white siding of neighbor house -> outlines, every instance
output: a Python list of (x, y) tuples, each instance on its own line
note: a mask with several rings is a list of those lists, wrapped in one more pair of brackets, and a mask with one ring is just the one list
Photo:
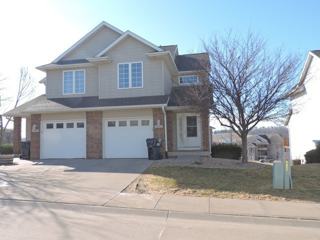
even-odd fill
[(293, 113), (289, 122), (290, 147), (291, 155), (291, 159), (304, 159), (304, 154), (308, 151), (315, 148), (314, 140), (320, 140), (320, 61), (318, 57), (313, 57), (306, 79), (305, 83), (306, 91), (306, 95), (297, 98), (292, 101)]
[[(164, 84), (161, 60), (157, 60), (149, 58), (146, 53), (154, 52), (155, 50), (148, 46), (129, 36), (129, 37), (123, 40), (109, 51), (105, 54), (112, 59), (111, 63), (99, 65), (99, 76), (100, 80), (99, 95), (100, 98), (110, 98), (133, 97), (145, 96), (164, 95)], [(143, 88), (118, 89), (118, 74), (117, 69), (118, 63), (124, 63), (126, 62), (143, 62)]]
[(48, 69), (47, 74), (46, 93), (48, 98), (74, 97), (74, 96), (78, 97), (87, 96), (98, 96), (98, 89), (99, 85), (98, 74), (98, 68), (96, 67), (89, 67), (85, 68), (78, 68), (64, 69), (67, 70), (85, 69), (85, 93), (83, 94), (70, 94), (64, 95), (63, 92), (63, 72), (64, 70), (58, 69), (54, 70), (49, 70)]
[(120, 34), (106, 27), (102, 27), (102, 28), (85, 41), (79, 46), (65, 56), (62, 60), (78, 59), (82, 59), (90, 57), (93, 57), (99, 53), (100, 51), (108, 46), (120, 36)]

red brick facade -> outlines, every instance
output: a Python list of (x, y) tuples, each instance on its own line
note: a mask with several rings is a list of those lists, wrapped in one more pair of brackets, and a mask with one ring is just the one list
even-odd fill
[(208, 112), (204, 112), (199, 116), (201, 117), (202, 135), (202, 150), (205, 151), (209, 151), (209, 114)]
[(102, 115), (103, 115), (101, 111), (95, 111), (93, 112), (86, 112), (86, 146), (87, 158), (90, 159), (100, 159), (103, 157), (102, 154)]
[(164, 130), (164, 118), (163, 114), (162, 109), (158, 108), (152, 109), (153, 111), (153, 126), (154, 138), (156, 138), (159, 140), (161, 140), (162, 146), (162, 152), (164, 155), (165, 151), (165, 135)]
[(174, 120), (175, 116), (174, 112), (170, 111), (167, 111), (167, 135), (168, 147), (168, 151), (174, 151), (174, 147), (176, 144), (174, 142)]
[(164, 122), (163, 113), (161, 109), (159, 108), (155, 109), (153, 109), (153, 119), (154, 129), (153, 127), (154, 133), (154, 137), (160, 139), (164, 141)]
[(30, 156), (31, 160), (39, 160), (40, 158), (40, 137), (41, 119), (41, 114), (34, 114), (32, 115), (31, 116), (31, 139), (30, 152)]
[(15, 155), (19, 155), (21, 152), (21, 117), (14, 117), (14, 122), (13, 139), (13, 152)]

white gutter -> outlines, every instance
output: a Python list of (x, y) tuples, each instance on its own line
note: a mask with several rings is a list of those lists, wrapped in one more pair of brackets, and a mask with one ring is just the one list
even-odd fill
[(164, 127), (165, 143), (165, 152), (167, 158), (168, 151), (167, 136), (167, 117), (165, 109), (165, 106), (162, 106), (162, 110), (164, 117)]

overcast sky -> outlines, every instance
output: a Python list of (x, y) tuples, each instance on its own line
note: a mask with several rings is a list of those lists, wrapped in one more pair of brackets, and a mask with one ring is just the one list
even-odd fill
[[(186, 53), (202, 50), (202, 40), (210, 38), (213, 34), (222, 33), (231, 29), (237, 33), (244, 34), (249, 30), (257, 33), (267, 40), (271, 47), (284, 47), (288, 51), (306, 56), (308, 50), (320, 48), (320, 34), (318, 30), (320, 19), (319, 9), (320, 1), (314, 0), (284, 0), (280, 1), (232, 0), (216, 1), (212, 0), (182, 1), (164, 0), (160, 1), (142, 0), (115, 1), (107, 0), (96, 1), (66, 0), (57, 0), (53, 1), (45, 0), (32, 0), (24, 1), (12, 0), (0, 2), (0, 74), (7, 79), (0, 84), (6, 89), (0, 93), (2, 99), (6, 97), (14, 98), (15, 90), (17, 86), (20, 66), (28, 66), (35, 81), (39, 81), (45, 75), (34, 67), (50, 62), (80, 38), (103, 20), (123, 30), (131, 30), (157, 45), (178, 44), (180, 53)], [(2, 111), (13, 106), (10, 101), (2, 102)], [(37, 83), (36, 95), (44, 93), (44, 87)]]

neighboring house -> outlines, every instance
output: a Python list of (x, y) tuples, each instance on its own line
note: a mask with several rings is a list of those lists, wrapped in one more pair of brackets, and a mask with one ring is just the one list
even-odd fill
[(291, 156), (291, 160), (297, 159), (304, 160), (305, 153), (310, 150), (315, 148), (315, 141), (320, 141), (320, 50), (316, 50), (309, 52), (302, 72), (298, 86), (291, 94), (291, 109), (287, 124), (289, 129)]
[(208, 111), (201, 111), (191, 104), (184, 104), (176, 99), (185, 97), (188, 88), (193, 84), (199, 84), (200, 80), (208, 79), (209, 58), (207, 53), (202, 53), (179, 55), (177, 45), (163, 46), (157, 46), (132, 32), (128, 31), (124, 32), (105, 22), (102, 22), (52, 62), (36, 68), (46, 73), (46, 77), (40, 81), (46, 88), (46, 94), (38, 97), (6, 113), (6, 116), (14, 116), (14, 152), (19, 153), (20, 140), (21, 118), (26, 118), (26, 138), (31, 141), (31, 159), (62, 158), (86, 158), (90, 159), (109, 158), (147, 158), (146, 138), (156, 137), (161, 140), (164, 152), (170, 156), (177, 155), (182, 152), (196, 151), (200, 154), (209, 155), (209, 120)]
[[(289, 148), (288, 133), (288, 129), (284, 127), (272, 127), (268, 128), (259, 128), (252, 130), (248, 136), (248, 158), (251, 160), (269, 159), (272, 160), (280, 160), (289, 159), (289, 155), (290, 153)], [(224, 130), (220, 131), (215, 131), (212, 137), (212, 143), (232, 143), (236, 144), (241, 145), (241, 138), (232, 131), (228, 130)]]

